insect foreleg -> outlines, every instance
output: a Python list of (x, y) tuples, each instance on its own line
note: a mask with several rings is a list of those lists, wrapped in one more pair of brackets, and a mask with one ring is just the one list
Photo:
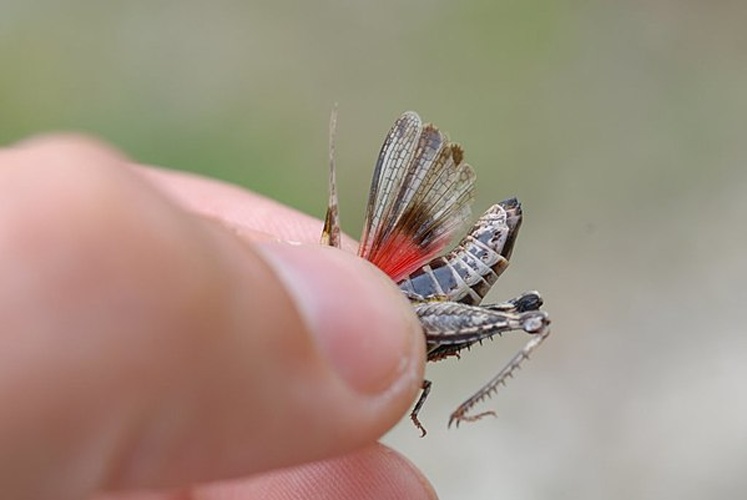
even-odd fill
[(432, 384), (430, 380), (424, 379), (421, 387), (422, 391), (420, 396), (413, 409), (410, 414), (410, 417), (413, 423), (421, 432), (421, 438), (427, 434), (426, 430), (420, 421), (417, 416), (425, 402), (430, 392)]

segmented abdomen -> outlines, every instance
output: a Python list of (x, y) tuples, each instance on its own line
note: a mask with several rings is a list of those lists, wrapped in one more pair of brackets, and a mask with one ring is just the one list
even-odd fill
[(517, 199), (511, 198), (493, 206), (482, 215), (456, 248), (446, 255), (434, 259), (398, 283), (400, 287), (412, 301), (445, 300), (475, 305), (480, 303), (498, 277), (507, 266), (521, 222), (522, 216), (520, 204)]

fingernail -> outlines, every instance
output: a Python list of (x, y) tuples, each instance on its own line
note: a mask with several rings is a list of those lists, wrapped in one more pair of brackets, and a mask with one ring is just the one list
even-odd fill
[(414, 359), (419, 348), (416, 342), (423, 342), (420, 327), (407, 301), (386, 276), (358, 257), (333, 248), (312, 246), (295, 246), (267, 243), (258, 246), (265, 259), (284, 283), (321, 352), (349, 386), (362, 393), (375, 394), (382, 392), (416, 365)]

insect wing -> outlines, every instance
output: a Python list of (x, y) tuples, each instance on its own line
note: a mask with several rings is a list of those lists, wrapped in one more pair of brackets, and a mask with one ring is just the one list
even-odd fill
[(374, 263), (397, 282), (442, 252), (455, 234), (470, 217), (474, 192), (475, 174), (471, 167), (463, 161), (463, 150), (457, 145), (452, 143), (433, 125), (423, 125), (417, 113), (407, 111), (397, 120), (387, 136), (378, 158), (370, 191), (359, 255)]
[(365, 219), (359, 254), (364, 257), (370, 257), (376, 252), (375, 247), (376, 243), (380, 242), (387, 227), (391, 227), (391, 220), (390, 215), (402, 184), (405, 173), (414, 154), (416, 145), (422, 131), (422, 124), (418, 115), (413, 112), (407, 112), (399, 117), (389, 132), (378, 156), (369, 193)]

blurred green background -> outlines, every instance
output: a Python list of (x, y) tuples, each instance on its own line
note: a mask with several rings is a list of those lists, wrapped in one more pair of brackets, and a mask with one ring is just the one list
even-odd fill
[(430, 433), (424, 440), (406, 420), (384, 439), (428, 474), (442, 498), (694, 499), (744, 497), (747, 493), (747, 337), (742, 312), (746, 310), (747, 114), (747, 3), (655, 0), (626, 2), (482, 1), (156, 2), (0, 1), (0, 143), (7, 144), (31, 134), (57, 130), (81, 130), (106, 139), (140, 162), (197, 172), (243, 185), (321, 218), (326, 202), (327, 121), (333, 102), (339, 102), (338, 169), (343, 226), (351, 234), (358, 235), (374, 159), (389, 125), (403, 110), (414, 109), (462, 143), (478, 174), (477, 213), (496, 201), (516, 194), (525, 205), (525, 221), (511, 267), (490, 297), (498, 301), (530, 288), (542, 291), (553, 320), (553, 335), (507, 388), (483, 407), (497, 410), (500, 417), (446, 431), (449, 412), (496, 371), (525, 338), (505, 338), (428, 369), (435, 389), (421, 416)]

